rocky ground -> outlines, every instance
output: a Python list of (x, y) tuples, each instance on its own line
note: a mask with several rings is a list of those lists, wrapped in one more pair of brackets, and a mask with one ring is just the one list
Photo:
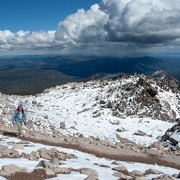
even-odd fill
[[(152, 79), (142, 75), (136, 75), (132, 76), (126, 76), (121, 79), (114, 80), (90, 81), (86, 83), (72, 83), (45, 90), (43, 93), (35, 96), (19, 96), (13, 95), (11, 96), (0, 94), (1, 99), (0, 106), (0, 132), (7, 136), (16, 136), (16, 127), (13, 127), (11, 121), (12, 115), (18, 104), (23, 103), (28, 117), (28, 121), (25, 130), (24, 137), (18, 137), (23, 141), (19, 144), (13, 144), (14, 149), (9, 149), (5, 146), (0, 146), (0, 158), (9, 157), (33, 159), (37, 160), (40, 158), (47, 160), (40, 163), (35, 170), (30, 173), (26, 170), (15, 166), (3, 166), (0, 171), (0, 175), (10, 179), (36, 179), (40, 180), (55, 176), (58, 174), (67, 174), (75, 171), (87, 175), (86, 180), (91, 180), (98, 179), (97, 173), (92, 169), (55, 168), (55, 162), (60, 165), (61, 158), (65, 156), (55, 148), (50, 152), (45, 149), (40, 149), (32, 154), (19, 154), (16, 149), (25, 147), (30, 142), (39, 143), (56, 147), (61, 147), (73, 149), (92, 154), (98, 157), (102, 157), (114, 160), (115, 165), (119, 161), (137, 162), (175, 168), (180, 170), (180, 146), (165, 146), (156, 139), (166, 130), (162, 124), (167, 121), (174, 123), (176, 118), (180, 116), (180, 109), (179, 104), (180, 100), (179, 85), (162, 79), (158, 80)], [(147, 169), (145, 172), (132, 172), (125, 167), (119, 166), (113, 170), (115, 177), (123, 179), (132, 179), (141, 180), (146, 179), (146, 174), (155, 174), (159, 175), (159, 179), (167, 179), (180, 178), (180, 174), (170, 175)], [(148, 145), (141, 143), (139, 136), (149, 141)], [(129, 118), (141, 118), (137, 121), (129, 121)], [(161, 120), (161, 125), (154, 120)], [(145, 121), (142, 118), (152, 118)], [(73, 156), (67, 155), (67, 157), (75, 158)], [(106, 167), (106, 163), (101, 165)], [(167, 128), (173, 124), (169, 124)], [(57, 155), (55, 157), (52, 152)], [(180, 138), (177, 138), (178, 143)], [(148, 140), (153, 138), (153, 141)], [(136, 128), (132, 131), (135, 126)]]
[[(139, 162), (149, 164), (154, 164), (171, 167), (176, 169), (180, 169), (180, 151), (174, 148), (169, 149), (165, 149), (159, 142), (154, 143), (149, 147), (144, 147), (136, 144), (132, 142), (127, 139), (118, 136), (120, 142), (115, 144), (111, 144), (106, 142), (93, 140), (81, 137), (77, 138), (71, 136), (53, 135), (44, 134), (39, 132), (34, 132), (30, 133), (25, 133), (24, 137), (20, 137), (22, 144), (14, 144), (15, 148), (22, 148), (19, 146), (23, 146), (23, 142), (28, 142), (28, 141), (41, 143), (43, 144), (75, 149), (84, 152), (92, 154), (99, 157), (113, 159), (116, 164), (116, 160), (134, 162)], [(4, 167), (0, 172), (1, 175), (9, 179), (18, 180), (24, 180), (25, 176), (27, 180), (27, 173), (28, 175), (28, 179), (36, 179), (40, 180), (52, 177), (59, 173), (65, 174), (74, 171), (78, 171), (87, 174), (89, 178), (85, 179), (98, 179), (97, 173), (92, 170), (74, 169), (65, 169), (63, 168), (55, 169), (53, 163), (59, 162), (63, 158), (74, 158), (74, 155), (70, 154), (65, 155), (53, 148), (50, 153), (47, 149), (39, 149), (36, 153), (32, 154), (23, 154), (19, 155), (16, 151), (9, 150), (4, 147), (6, 150), (4, 155), (1, 146), (1, 157), (19, 157), (17, 156), (25, 157), (28, 159), (37, 159), (41, 157), (49, 161), (42, 161), (38, 166), (44, 167), (41, 169), (36, 169), (30, 173), (23, 169), (13, 171), (16, 173), (8, 173), (8, 167)], [(119, 166), (119, 168), (115, 169), (116, 173), (114, 175), (122, 179), (146, 179), (144, 173), (140, 172), (129, 172), (126, 167)], [(13, 127), (6, 127), (0, 126), (0, 132), (5, 135), (10, 136), (16, 136), (16, 133), (13, 129)], [(171, 175), (164, 175), (159, 176), (159, 179), (174, 179)], [(161, 173), (151, 169), (145, 173), (159, 174)], [(175, 174), (174, 177), (180, 178), (180, 174)], [(15, 169), (18, 167), (14, 167)], [(12, 167), (9, 168), (12, 169)]]

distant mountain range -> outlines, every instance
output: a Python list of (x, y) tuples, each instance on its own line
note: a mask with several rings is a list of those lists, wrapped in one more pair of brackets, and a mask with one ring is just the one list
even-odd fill
[(8, 94), (34, 94), (42, 92), (45, 89), (54, 86), (63, 84), (68, 82), (75, 81), (85, 81), (91, 79), (96, 74), (110, 74), (119, 73), (132, 74), (136, 73), (141, 74), (147, 74), (152, 73), (156, 71), (166, 71), (180, 81), (180, 60), (164, 60), (147, 56), (143, 57), (135, 58), (126, 57), (122, 58), (112, 57), (78, 56), (19, 56), (21, 57), (9, 58), (4, 58), (0, 59), (0, 92)]

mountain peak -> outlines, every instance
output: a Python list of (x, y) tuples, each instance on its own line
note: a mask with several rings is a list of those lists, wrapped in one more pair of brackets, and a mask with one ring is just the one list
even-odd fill
[[(21, 102), (24, 106), (32, 126), (28, 127), (33, 130), (51, 133), (60, 132), (64, 134), (70, 134), (72, 135), (80, 132), (83, 136), (88, 137), (92, 136), (92, 130), (90, 127), (94, 124), (98, 126), (95, 130), (96, 137), (104, 139), (112, 135), (111, 132), (116, 131), (114, 128), (118, 129), (120, 121), (131, 119), (152, 119), (175, 122), (175, 118), (180, 117), (180, 111), (179, 107), (180, 101), (180, 92), (179, 88), (173, 88), (164, 83), (164, 80), (158, 80), (141, 74), (137, 74), (133, 75), (125, 75), (114, 80), (110, 79), (100, 80), (99, 79), (86, 82), (73, 82), (47, 89), (42, 93), (34, 96), (26, 96), (8, 95), (0, 94), (1, 102), (1, 108), (3, 123), (7, 124), (11, 123), (9, 120), (13, 111), (17, 108), (16, 106)], [(104, 129), (104, 123), (115, 130), (109, 130), (109, 135)]]
[(172, 88), (176, 88), (180, 87), (180, 82), (168, 73), (169, 72), (163, 71), (157, 71), (149, 75), (151, 76), (151, 77), (162, 80), (163, 84), (165, 85), (165, 84), (170, 87)]

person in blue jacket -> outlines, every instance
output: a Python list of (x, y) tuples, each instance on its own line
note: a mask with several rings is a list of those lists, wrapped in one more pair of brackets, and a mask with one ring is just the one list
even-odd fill
[(22, 126), (23, 124), (26, 125), (27, 117), (26, 118), (26, 113), (24, 111), (22, 104), (20, 104), (17, 109), (14, 113), (12, 120), (13, 124), (16, 123), (18, 130), (18, 135), (21, 136), (22, 134)]

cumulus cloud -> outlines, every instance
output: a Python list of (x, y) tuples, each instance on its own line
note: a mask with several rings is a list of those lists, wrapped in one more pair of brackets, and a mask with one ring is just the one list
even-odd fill
[[(116, 13), (111, 16), (105, 26), (105, 28), (108, 34), (107, 39), (109, 41), (126, 42), (138, 44), (158, 44), (171, 42), (179, 37), (180, 24), (178, 22), (180, 19), (180, 11), (176, 8), (172, 9), (173, 5), (172, 1), (164, 1), (157, 0), (151, 1), (145, 0), (147, 1), (139, 0), (132, 0), (128, 1), (117, 10), (116, 9)], [(119, 1), (115, 1), (111, 6), (114, 6)], [(105, 8), (107, 3), (105, 0), (103, 5)], [(108, 13), (112, 8), (108, 7)], [(180, 1), (179, 4), (180, 6)]]
[(41, 49), (53, 49), (60, 53), (84, 53), (104, 55), (121, 55), (141, 53), (155, 53), (172, 49), (172, 47), (179, 48), (180, 42), (180, 0), (106, 0), (102, 0), (99, 4), (95, 4), (88, 10), (80, 9), (74, 14), (69, 15), (64, 21), (59, 22), (58, 26), (56, 31), (50, 31), (46, 32), (44, 31), (39, 32), (19, 31), (15, 33), (8, 31), (0, 31), (0, 51), (20, 48)]
[(105, 53), (109, 52), (116, 53), (117, 50), (120, 55), (131, 52), (132, 50), (132, 53), (137, 52), (145, 52), (152, 51), (156, 46), (159, 50), (159, 47), (172, 45), (175, 43), (179, 43), (180, 23), (180, 1), (176, 0), (169, 1), (169, 0), (104, 0), (97, 5), (92, 6), (89, 11), (80, 10), (75, 14), (68, 16), (64, 21), (59, 23), (58, 29), (56, 33), (56, 40), (65, 42), (69, 43), (75, 47), (84, 47), (86, 42), (86, 47), (92, 51), (92, 49), (97, 50), (97, 52)]
[(73, 43), (82, 42), (86, 43), (86, 42), (103, 40), (106, 35), (106, 33), (103, 28), (104, 24), (106, 23), (108, 19), (108, 15), (104, 12), (100, 10), (98, 5), (96, 4), (92, 6), (90, 10), (86, 11), (83, 9), (78, 10), (77, 13), (73, 14), (69, 16), (63, 21), (59, 23), (59, 27), (56, 33), (56, 40), (60, 41)]
[(33, 49), (34, 47), (41, 48), (49, 47), (54, 41), (54, 39), (55, 31), (51, 31), (45, 32), (46, 31), (34, 32), (30, 33), (30, 31), (23, 31), (21, 30), (15, 33), (12, 32), (8, 30), (3, 30), (5, 31), (0, 31), (0, 51), (3, 52), (14, 50), (29, 49)]

